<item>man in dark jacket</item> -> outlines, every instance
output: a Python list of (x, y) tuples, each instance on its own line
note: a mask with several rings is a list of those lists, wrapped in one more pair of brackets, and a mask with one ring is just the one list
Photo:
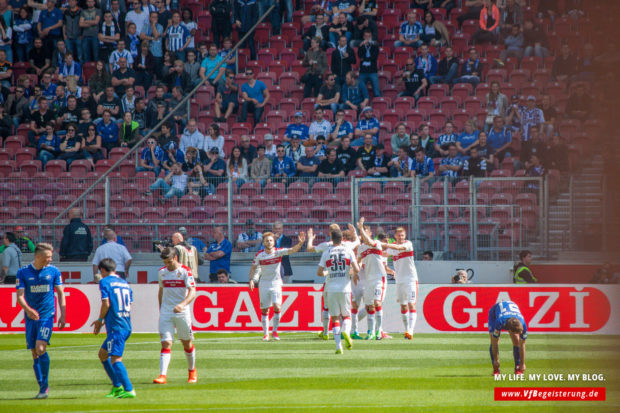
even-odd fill
[(173, 87), (180, 86), (183, 92), (186, 93), (191, 92), (193, 84), (189, 75), (184, 68), (184, 64), (182, 60), (175, 60), (173, 69), (169, 73), (169, 74), (164, 77), (163, 81), (167, 86), (169, 91), (172, 91)]
[(322, 50), (327, 50), (328, 46), (329, 36), (329, 25), (325, 23), (325, 18), (324, 14), (320, 13), (316, 15), (316, 22), (311, 26), (304, 32), (302, 37), (303, 41), (303, 50), (306, 51), (310, 48), (311, 39), (318, 37), (321, 39), (320, 46)]
[(379, 84), (378, 75), (377, 61), (379, 54), (379, 49), (377, 43), (373, 40), (371, 31), (368, 29), (364, 31), (363, 40), (358, 49), (358, 56), (360, 60), (359, 80), (365, 87), (368, 81), (372, 86), (374, 97), (380, 97), (381, 95)]
[(4, 105), (5, 111), (12, 119), (14, 125), (17, 130), (19, 124), (28, 120), (29, 116), (29, 103), (24, 93), (25, 91), (23, 86), (17, 86), (14, 93), (11, 93), (8, 97)]
[(230, 20), (231, 12), (231, 8), (230, 3), (226, 0), (215, 0), (209, 5), (209, 10), (212, 17), (212, 32), (214, 37), (214, 41), (218, 48), (222, 47), (223, 39), (230, 36), (232, 29)]
[(337, 76), (337, 82), (341, 87), (345, 82), (346, 74), (351, 71), (351, 68), (357, 61), (355, 53), (353, 49), (347, 45), (347, 39), (345, 35), (339, 37), (337, 46), (331, 55), (331, 62), (330, 64), (331, 72)]
[[(255, 25), (259, 18), (257, 0), (236, 0), (234, 4), (234, 27), (237, 29), (240, 39)], [(254, 39), (254, 31), (248, 37), (243, 47), (249, 47), (251, 60), (256, 60), (256, 49)]]
[(63, 231), (63, 236), (59, 253), (61, 261), (87, 261), (88, 258), (93, 248), (92, 236), (89, 228), (81, 220), (81, 213), (79, 208), (74, 208), (69, 211), (69, 217), (70, 221)]

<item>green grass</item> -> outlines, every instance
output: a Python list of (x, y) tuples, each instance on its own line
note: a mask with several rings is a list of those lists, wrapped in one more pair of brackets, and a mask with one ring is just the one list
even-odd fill
[[(374, 412), (379, 411), (405, 412), (414, 410), (455, 412), (466, 411), (537, 411), (616, 411), (620, 410), (618, 336), (558, 335), (532, 335), (528, 338), (527, 373), (604, 373), (606, 382), (494, 382), (488, 352), (488, 334), (418, 334), (412, 343), (401, 338), (372, 342), (355, 341), (353, 350), (336, 357), (334, 342), (318, 340), (314, 334), (282, 334), (280, 342), (261, 343), (260, 334), (197, 334), (196, 343), (199, 380), (197, 384), (187, 385), (187, 366), (180, 343), (174, 345), (167, 386), (150, 384), (159, 372), (159, 343), (155, 334), (135, 334), (126, 346), (124, 361), (139, 396), (133, 400), (110, 400), (102, 397), (112, 387), (96, 355), (104, 336), (55, 334), (49, 352), (51, 360), (49, 400), (30, 400), (37, 392), (30, 354), (25, 348), (24, 335), (0, 335), (0, 412), (91, 412), (126, 411), (130, 412), (171, 411), (191, 412), (200, 411), (266, 412), (275, 411), (329, 412), (340, 411)], [(603, 386), (607, 388), (607, 402), (493, 402), (493, 388), (497, 386)], [(511, 345), (505, 336), (499, 346), (503, 373), (511, 373), (514, 368)]]

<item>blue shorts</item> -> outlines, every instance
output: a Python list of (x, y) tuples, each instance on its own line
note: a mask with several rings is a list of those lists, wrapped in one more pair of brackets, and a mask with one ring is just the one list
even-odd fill
[(107, 351), (108, 355), (113, 356), (121, 357), (124, 351), (125, 343), (129, 338), (132, 333), (129, 331), (112, 331), (107, 334), (107, 338), (100, 347)]
[(54, 317), (35, 320), (31, 320), (26, 317), (25, 320), (25, 330), (27, 346), (27, 349), (34, 349), (36, 345), (36, 341), (44, 341), (49, 344), (52, 333), (54, 322)]

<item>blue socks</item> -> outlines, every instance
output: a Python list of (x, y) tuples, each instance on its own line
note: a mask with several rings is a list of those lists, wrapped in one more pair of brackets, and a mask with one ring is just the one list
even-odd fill
[(38, 358), (41, 375), (41, 379), (40, 386), (41, 392), (47, 391), (48, 385), (48, 379), (50, 363), (50, 359), (48, 353), (46, 352)]
[(111, 362), (111, 358), (109, 356), (105, 361), (101, 362), (112, 383), (114, 387), (120, 387), (122, 384), (117, 375), (115, 371)]
[(515, 364), (515, 368), (519, 368), (518, 367), (521, 363), (519, 347), (515, 346), (513, 346), (513, 353)]
[(127, 370), (121, 361), (117, 361), (112, 365), (117, 378), (122, 384), (125, 391), (129, 392), (133, 390), (132, 384), (128, 376)]
[(43, 378), (40, 365), (40, 360), (41, 359), (37, 358), (33, 360), (33, 368), (36, 380), (40, 387), (41, 388), (43, 380)]
[(492, 346), (490, 346), (489, 349), (490, 357), (493, 364), (494, 362), (492, 348)]

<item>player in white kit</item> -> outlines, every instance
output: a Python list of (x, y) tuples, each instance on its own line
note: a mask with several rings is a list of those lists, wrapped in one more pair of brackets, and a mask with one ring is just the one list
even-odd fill
[(405, 246), (405, 250), (401, 251), (397, 251), (389, 248), (386, 252), (393, 257), (395, 271), (396, 285), (396, 298), (401, 307), (401, 314), (405, 330), (404, 338), (411, 340), (412, 338), (417, 316), (415, 305), (416, 305), (418, 288), (418, 277), (414, 262), (414, 253), (411, 241), (406, 240), (406, 230), (402, 227), (398, 227), (395, 232), (395, 236), (396, 244)]
[[(333, 326), (333, 333), (336, 344), (336, 354), (342, 354), (343, 350), (341, 340), (341, 334), (345, 341), (347, 350), (352, 348), (352, 341), (350, 336), (351, 320), (351, 282), (350, 270), (353, 269), (353, 280), (357, 283), (359, 268), (355, 256), (352, 250), (342, 244), (342, 233), (339, 229), (331, 232), (332, 245), (325, 250), (322, 255), (317, 272), (318, 276), (326, 277), (325, 288), (327, 300), (327, 305)], [(340, 324), (342, 320), (342, 331)]]
[(158, 299), (160, 308), (159, 331), (161, 343), (160, 364), (160, 376), (152, 381), (157, 384), (167, 384), (167, 372), (171, 357), (171, 347), (174, 340), (175, 329), (183, 345), (188, 365), (189, 376), (187, 381), (194, 384), (197, 380), (197, 372), (195, 366), (195, 349), (193, 343), (192, 320), (189, 305), (196, 295), (196, 290), (194, 278), (190, 268), (180, 264), (178, 260), (178, 250), (172, 247), (167, 247), (162, 250), (160, 256), (165, 266), (158, 271), (159, 286)]
[(305, 241), (306, 237), (304, 232), (299, 232), (299, 243), (290, 249), (286, 248), (275, 248), (275, 235), (271, 232), (265, 232), (263, 235), (263, 244), (265, 249), (258, 252), (255, 257), (249, 273), (249, 287), (251, 292), (258, 284), (261, 313), (262, 313), (261, 320), (264, 334), (263, 341), (269, 341), (269, 310), (272, 306), (274, 311), (273, 320), (273, 330), (272, 334), (275, 341), (280, 340), (277, 331), (279, 325), (282, 300), (282, 280), (280, 270), (282, 256), (289, 255), (298, 252)]
[[(327, 305), (326, 296), (325, 283), (322, 288), (322, 314), (323, 330), (318, 335), (320, 339), (329, 340), (329, 328), (330, 318)], [(312, 228), (310, 228), (307, 235), (308, 241), (306, 248), (306, 252), (317, 252), (322, 253), (334, 244), (330, 241), (323, 242), (316, 246), (312, 245), (316, 237)], [(344, 231), (342, 244), (354, 251), (359, 244), (359, 239), (353, 225), (348, 224), (348, 230)], [(336, 230), (340, 230), (339, 224), (333, 223), (329, 227), (330, 233)]]
[(363, 216), (357, 224), (362, 244), (358, 248), (358, 256), (361, 258), (364, 269), (364, 274), (366, 279), (364, 295), (364, 301), (368, 315), (368, 333), (366, 340), (382, 339), (381, 333), (383, 317), (382, 303), (385, 291), (386, 273), (383, 257), (383, 250), (389, 248), (397, 250), (404, 250), (404, 246), (393, 244), (387, 244), (371, 238), (372, 234), (370, 227), (364, 225), (364, 219)]

